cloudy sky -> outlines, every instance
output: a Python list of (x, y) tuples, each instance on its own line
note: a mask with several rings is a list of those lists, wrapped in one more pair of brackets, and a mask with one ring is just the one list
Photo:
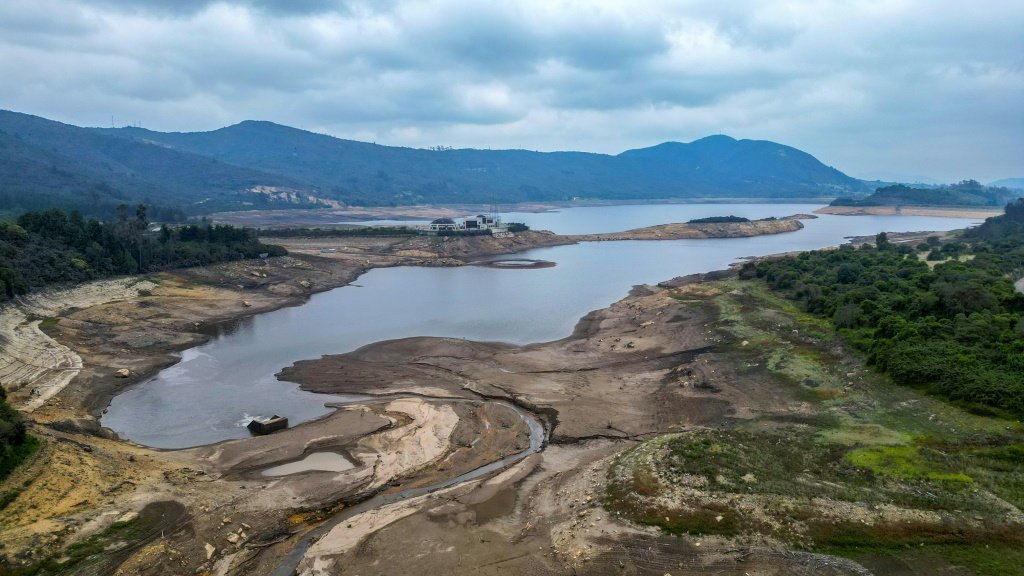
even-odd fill
[(246, 119), (263, 119), (347, 138), (399, 145), (617, 152), (669, 140), (688, 141), (710, 134), (777, 141), (800, 148), (856, 177), (921, 178), (946, 181), (1024, 176), (1024, 2), (1013, 0), (682, 1), (532, 1), (430, 0), (426, 1), (294, 0), (0, 0), (0, 107), (81, 125), (140, 124), (156, 130), (210, 130)]

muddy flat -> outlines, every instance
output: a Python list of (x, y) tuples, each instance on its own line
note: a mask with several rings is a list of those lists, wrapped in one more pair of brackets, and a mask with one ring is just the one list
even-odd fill
[(818, 214), (847, 215), (899, 215), (959, 218), (982, 220), (989, 217), (997, 216), (1003, 213), (1002, 209), (972, 208), (932, 206), (870, 206), (866, 207), (844, 206), (826, 206), (814, 211)]

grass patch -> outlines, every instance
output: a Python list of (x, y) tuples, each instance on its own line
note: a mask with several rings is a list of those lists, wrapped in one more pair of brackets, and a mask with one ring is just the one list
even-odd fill
[(13, 502), (21, 493), (21, 489), (11, 489), (0, 494), (0, 511), (4, 510), (7, 506)]
[(905, 538), (860, 540), (855, 537), (840, 538), (830, 545), (817, 547), (819, 551), (852, 559), (861, 563), (869, 569), (874, 569), (875, 565), (881, 565), (891, 570), (894, 563), (907, 566), (906, 573), (925, 574), (937, 572), (948, 573), (949, 568), (965, 569), (974, 576), (1024, 576), (1024, 548), (1019, 540), (1015, 542), (966, 542), (951, 535), (932, 534), (909, 535)]
[(114, 523), (106, 529), (85, 539), (68, 546), (60, 553), (34, 564), (26, 566), (16, 566), (8, 564), (0, 564), (0, 576), (37, 576), (72, 573), (85, 569), (94, 574), (113, 574), (115, 570), (134, 546), (147, 542), (159, 534), (161, 530), (173, 525), (184, 515), (184, 507), (176, 502), (165, 501), (150, 503), (143, 508), (136, 519), (125, 522)]
[(849, 446), (864, 445), (901, 445), (910, 443), (912, 439), (910, 435), (898, 432), (876, 424), (862, 424), (844, 420), (841, 425), (819, 431), (817, 435), (822, 441)]
[(846, 455), (846, 459), (856, 467), (870, 470), (877, 474), (907, 479), (925, 479), (935, 481), (972, 483), (973, 479), (968, 475), (944, 469), (935, 461), (941, 457), (940, 453), (915, 446), (877, 446), (853, 450)]
[(59, 317), (47, 317), (43, 319), (39, 323), (40, 328), (45, 328), (50, 327), (56, 325), (59, 321)]
[(659, 528), (668, 533), (679, 535), (717, 535), (730, 537), (739, 535), (751, 526), (751, 519), (724, 504), (708, 504), (697, 509), (664, 511), (660, 513), (655, 512), (646, 517), (642, 523)]
[(731, 537), (753, 534), (771, 536), (794, 547), (860, 559), (878, 559), (879, 573), (892, 573), (892, 567), (903, 562), (907, 573), (946, 573), (955, 568), (979, 575), (1024, 574), (1024, 531), (999, 499), (1024, 510), (1024, 426), (985, 406), (956, 405), (891, 382), (886, 376), (865, 368), (866, 361), (826, 319), (814, 317), (771, 292), (763, 283), (729, 280), (686, 292), (688, 305), (711, 302), (719, 313), (710, 323), (723, 338), (714, 361), (734, 365), (738, 377), (755, 381), (768, 377), (789, 385), (795, 399), (806, 403), (803, 411), (765, 415), (730, 429), (696, 430), (652, 439), (620, 454), (609, 469), (604, 505), (613, 514), (675, 534), (704, 534)]
[(0, 480), (4, 479), (11, 474), (16, 467), (37, 452), (41, 446), (41, 442), (35, 437), (31, 435), (26, 435), (22, 443), (8, 447), (7, 451), (0, 460)]
[(123, 548), (124, 544), (122, 539), (129, 537), (136, 532), (142, 523), (137, 519), (132, 521), (116, 523), (99, 533), (67, 547), (59, 557), (48, 558), (36, 564), (21, 567), (0, 565), (0, 576), (33, 576), (68, 573), (79, 567), (84, 566), (101, 555), (108, 551), (108, 547)]

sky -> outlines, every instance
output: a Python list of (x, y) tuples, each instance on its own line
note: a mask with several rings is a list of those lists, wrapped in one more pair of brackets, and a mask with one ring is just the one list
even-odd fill
[(855, 177), (944, 182), (1024, 177), (1024, 0), (934, 0), (628, 1), (333, 0), (0, 0), (0, 107), (88, 127), (133, 124), (160, 131), (207, 131), (249, 119), (267, 120), (340, 137), (392, 145), (618, 152), (671, 140), (686, 142), (714, 133), (793, 145)]

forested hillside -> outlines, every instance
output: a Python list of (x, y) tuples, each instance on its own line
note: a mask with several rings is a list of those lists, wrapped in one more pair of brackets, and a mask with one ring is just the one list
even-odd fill
[(310, 194), (312, 186), (283, 176), (232, 165), (206, 157), (174, 150), (156, 143), (113, 138), (85, 129), (33, 116), (0, 110), (0, 214), (16, 214), (26, 210), (43, 210), (54, 207), (77, 210), (87, 215), (105, 218), (113, 216), (119, 203), (147, 203), (153, 217), (161, 221), (181, 221), (186, 215), (203, 214), (220, 210), (294, 206), (294, 201), (279, 201), (269, 195), (250, 192), (259, 186)]
[(161, 221), (181, 220), (184, 216), (239, 209), (352, 205), (389, 205), (431, 203), (504, 203), (576, 199), (752, 198), (767, 199), (825, 198), (866, 192), (865, 185), (799, 150), (772, 142), (713, 136), (687, 144), (672, 142), (613, 155), (576, 152), (544, 153), (524, 150), (422, 149), (396, 147), (346, 140), (266, 122), (248, 121), (210, 132), (164, 133), (135, 128), (87, 129), (10, 111), (0, 111), (0, 214), (57, 207), (108, 217), (120, 203), (146, 203)]
[(279, 256), (285, 253), (284, 248), (260, 243), (251, 230), (224, 225), (193, 224), (172, 228), (165, 225), (156, 231), (150, 231), (147, 210), (144, 205), (137, 206), (133, 214), (122, 204), (115, 219), (110, 222), (84, 218), (77, 210), (67, 214), (57, 209), (22, 214), (16, 223), (0, 222), (0, 303), (32, 289), (56, 283), (84, 281), (113, 275), (132, 274), (181, 267), (201, 265), (228, 260), (257, 257), (261, 252)]
[(984, 186), (973, 180), (966, 180), (953, 185), (930, 188), (915, 188), (900, 184), (879, 188), (863, 199), (838, 198), (832, 202), (832, 206), (956, 206), (999, 207), (1016, 198), (1021, 193), (1004, 187)]
[(102, 129), (101, 133), (139, 141), (149, 141), (230, 163), (298, 178), (317, 186), (324, 196), (353, 204), (550, 201), (579, 198), (604, 199), (728, 197), (783, 198), (831, 197), (863, 191), (863, 184), (799, 150), (768, 141), (738, 140), (725, 136), (706, 137), (688, 144), (671, 142), (648, 148), (628, 151), (616, 156), (578, 152), (537, 152), (525, 150), (417, 149), (385, 146), (341, 139), (266, 122), (249, 121), (210, 132), (190, 133), (161, 133), (134, 128)]
[(891, 244), (884, 234), (878, 236), (877, 246), (843, 246), (837, 250), (815, 251), (743, 266), (742, 276), (763, 278), (770, 287), (801, 303), (809, 311), (830, 319), (849, 342), (866, 353), (869, 362), (898, 383), (919, 388), (975, 408), (983, 407), (1024, 418), (1024, 295), (1014, 290), (1014, 280), (1024, 275), (1024, 198), (1008, 205), (1005, 214), (967, 231), (961, 239), (943, 243), (933, 240), (914, 247)]

